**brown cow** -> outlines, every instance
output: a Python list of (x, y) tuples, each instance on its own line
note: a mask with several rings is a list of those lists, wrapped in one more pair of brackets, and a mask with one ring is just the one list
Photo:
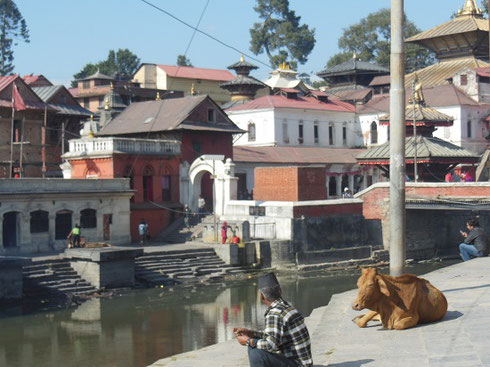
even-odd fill
[(361, 329), (371, 320), (375, 319), (381, 321), (384, 328), (401, 330), (412, 327), (418, 324), (437, 321), (443, 318), (447, 310), (447, 301), (443, 293), (426, 280), (410, 274), (394, 277), (378, 273), (376, 268), (363, 268), (362, 274), (357, 283), (359, 290), (357, 300), (353, 303), (352, 308), (359, 311), (365, 308), (372, 310), (366, 314), (353, 319)]

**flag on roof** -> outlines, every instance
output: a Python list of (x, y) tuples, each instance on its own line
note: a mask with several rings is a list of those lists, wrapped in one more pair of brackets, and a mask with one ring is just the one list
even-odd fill
[(19, 111), (26, 110), (27, 107), (26, 107), (25, 103), (20, 94), (15, 83), (16, 82), (12, 83), (13, 87), (12, 94), (12, 104), (14, 111)]

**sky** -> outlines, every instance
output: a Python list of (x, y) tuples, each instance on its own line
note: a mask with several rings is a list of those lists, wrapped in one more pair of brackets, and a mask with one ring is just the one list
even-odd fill
[[(80, 71), (87, 62), (95, 63), (106, 58), (110, 49), (128, 48), (138, 56), (142, 62), (175, 65), (177, 56), (184, 53), (194, 31), (139, 0), (14, 0), (25, 19), (30, 32), (30, 43), (19, 42), (14, 49), (15, 74), (42, 74), (55, 84), (69, 84), (74, 74)], [(290, 0), (290, 8), (301, 17), (301, 21), (316, 29), (316, 44), (306, 64), (299, 66), (298, 71), (313, 74), (322, 70), (330, 57), (339, 51), (337, 42), (343, 30), (373, 12), (390, 6), (390, 0)], [(249, 30), (259, 19), (253, 9), (256, 0), (210, 0), (203, 17), (199, 28), (244, 53), (249, 54), (268, 64), (266, 55), (255, 56), (249, 51), (250, 43)], [(425, 30), (448, 20), (453, 13), (463, 6), (464, 0), (405, 0), (405, 13), (420, 29)], [(240, 53), (225, 47), (197, 32), (186, 56), (195, 67), (223, 69), (239, 60)], [(190, 24), (196, 25), (208, 0), (147, 0)], [(261, 67), (251, 75), (264, 81), (271, 70), (250, 60)]]

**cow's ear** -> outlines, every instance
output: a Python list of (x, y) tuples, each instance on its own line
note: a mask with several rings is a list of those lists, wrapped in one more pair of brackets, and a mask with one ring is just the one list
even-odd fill
[(387, 285), (385, 281), (382, 277), (378, 275), (376, 278), (380, 289), (381, 293), (388, 297), (390, 296), (390, 292)]

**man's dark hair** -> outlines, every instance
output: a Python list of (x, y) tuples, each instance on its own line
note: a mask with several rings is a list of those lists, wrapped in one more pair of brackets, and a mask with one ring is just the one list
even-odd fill
[(277, 286), (269, 287), (268, 287), (260, 289), (260, 291), (267, 300), (272, 302), (280, 298), (281, 296), (281, 289), (279, 285), (275, 285)]
[(471, 219), (467, 221), (467, 224), (470, 226), (475, 227), (479, 227), (480, 225), (477, 219)]

